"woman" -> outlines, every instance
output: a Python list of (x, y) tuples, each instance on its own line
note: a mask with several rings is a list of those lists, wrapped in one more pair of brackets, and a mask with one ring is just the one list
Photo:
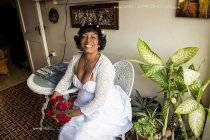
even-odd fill
[(51, 98), (62, 95), (70, 86), (72, 82), (79, 90), (77, 99), (74, 102), (74, 113), (70, 122), (65, 124), (62, 128), (59, 135), (59, 140), (112, 140), (118, 135), (126, 132), (131, 129), (132, 125), (131, 120), (131, 110), (130, 99), (122, 89), (118, 86), (114, 85), (115, 70), (111, 62), (107, 57), (100, 53), (101, 50), (103, 50), (106, 44), (106, 37), (103, 33), (98, 25), (94, 25), (89, 23), (89, 24), (82, 25), (78, 33), (74, 38), (77, 46), (82, 52), (75, 54), (72, 59), (65, 74), (58, 84)]

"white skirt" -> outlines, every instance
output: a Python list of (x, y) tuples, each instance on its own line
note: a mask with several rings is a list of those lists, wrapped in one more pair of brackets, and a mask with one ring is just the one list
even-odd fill
[(72, 118), (70, 122), (66, 123), (61, 129), (59, 135), (59, 140), (112, 140), (114, 139), (121, 134), (125, 133), (131, 129), (132, 127), (132, 123), (131, 118), (132, 114), (131, 109), (130, 99), (126, 94), (121, 88), (120, 86), (114, 86), (112, 90), (108, 96), (106, 101), (104, 105), (99, 109), (90, 115), (88, 116), (82, 115), (75, 117)]

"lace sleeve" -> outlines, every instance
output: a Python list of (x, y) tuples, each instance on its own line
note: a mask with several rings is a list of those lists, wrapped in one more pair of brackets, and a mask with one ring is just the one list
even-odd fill
[(55, 89), (55, 91), (56, 91), (62, 94), (69, 88), (72, 82), (73, 69), (73, 65), (74, 59), (72, 59), (69, 64), (67, 69), (64, 75), (60, 81), (59, 82)]
[(96, 78), (96, 83), (95, 97), (90, 103), (85, 106), (80, 108), (82, 113), (83, 113), (87, 116), (91, 114), (98, 109), (105, 103), (107, 96), (111, 90), (114, 84), (115, 70), (113, 66), (110, 62), (105, 62), (100, 65), (102, 66), (99, 66), (98, 71)]

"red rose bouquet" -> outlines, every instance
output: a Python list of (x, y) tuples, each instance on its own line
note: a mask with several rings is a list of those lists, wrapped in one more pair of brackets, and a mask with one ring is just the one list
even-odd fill
[(52, 117), (58, 121), (67, 122), (69, 122), (71, 119), (72, 118), (68, 115), (73, 115), (73, 104), (71, 99), (67, 100), (64, 99), (63, 96), (58, 96), (54, 99), (52, 99), (51, 98), (50, 103), (52, 107), (52, 108), (48, 110), (48, 116), (51, 117)]

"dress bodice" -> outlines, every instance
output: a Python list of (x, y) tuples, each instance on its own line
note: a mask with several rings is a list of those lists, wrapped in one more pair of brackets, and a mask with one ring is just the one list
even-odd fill
[(95, 92), (96, 82), (94, 81), (87, 81), (86, 83), (82, 84), (81, 82), (75, 74), (74, 74), (73, 78), (73, 82), (74, 86), (81, 90), (83, 90), (90, 93), (94, 93)]
[(80, 80), (79, 80), (75, 74), (74, 74), (73, 78), (73, 82), (74, 86), (81, 90), (79, 90), (77, 98), (74, 103), (74, 108), (76, 109), (80, 107), (84, 106), (90, 102), (95, 96), (94, 91), (95, 93), (96, 82), (94, 81), (87, 81), (86, 83), (82, 84)]

